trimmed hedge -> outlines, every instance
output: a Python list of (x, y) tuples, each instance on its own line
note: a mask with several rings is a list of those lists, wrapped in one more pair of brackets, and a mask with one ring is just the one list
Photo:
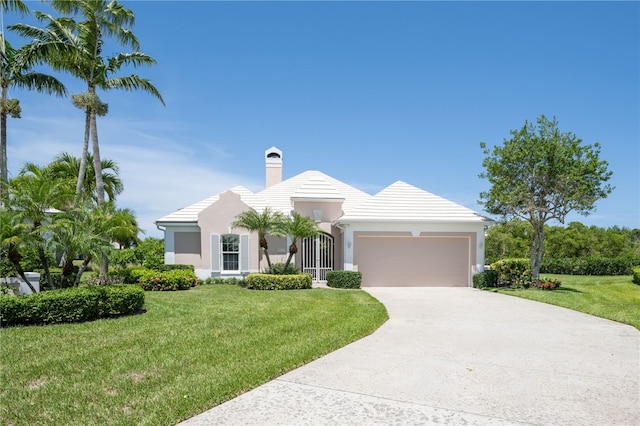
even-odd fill
[(485, 271), (478, 273), (473, 276), (473, 284), (474, 288), (480, 288), (497, 287), (498, 283), (498, 272), (494, 270), (485, 270)]
[(634, 267), (633, 270), (633, 277), (632, 281), (635, 283), (640, 285), (640, 266), (638, 267)]
[(282, 290), (305, 289), (310, 289), (312, 286), (312, 278), (310, 274), (282, 275), (277, 275), (257, 273), (247, 275), (245, 282), (246, 282), (246, 288), (260, 290)]
[(327, 286), (335, 288), (342, 288), (355, 289), (361, 287), (362, 277), (362, 272), (357, 271), (332, 270), (334, 271), (327, 271), (326, 275), (327, 281)]
[(569, 258), (543, 259), (540, 272), (554, 274), (579, 275), (610, 276), (617, 275), (628, 275), (632, 274), (632, 267), (640, 265), (640, 257), (620, 257), (612, 258), (590, 257), (584, 257), (580, 258)]
[(186, 290), (197, 285), (199, 280), (192, 270), (184, 269), (179, 269), (161, 272), (161, 271), (142, 269), (144, 270), (134, 271), (133, 275), (141, 274), (138, 278), (138, 282), (142, 288), (147, 291), (167, 291)]
[(532, 273), (531, 268), (530, 259), (520, 258), (515, 258), (513, 259), (505, 259), (495, 262), (490, 265), (491, 270), (497, 272), (498, 276), (498, 281), (497, 285), (509, 285), (513, 286), (523, 282), (529, 282)]
[(27, 325), (37, 325), (91, 321), (96, 319), (131, 314), (140, 310), (144, 304), (144, 292), (136, 286), (124, 285), (117, 286), (101, 286), (55, 290), (15, 297), (11, 296), (0, 296), (0, 326)]

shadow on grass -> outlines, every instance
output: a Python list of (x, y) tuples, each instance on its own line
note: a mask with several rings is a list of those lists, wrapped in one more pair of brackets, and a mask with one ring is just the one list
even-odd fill
[(573, 288), (565, 287), (561, 287), (559, 288), (552, 291), (554, 291), (562, 293), (584, 293), (584, 292)]

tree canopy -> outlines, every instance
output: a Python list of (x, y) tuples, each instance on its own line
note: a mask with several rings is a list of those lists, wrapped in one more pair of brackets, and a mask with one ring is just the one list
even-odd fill
[(485, 143), (480, 144), (486, 156), (482, 163), (485, 171), (479, 175), (491, 184), (490, 190), (480, 193), (480, 203), (484, 205), (487, 212), (507, 219), (516, 218), (528, 221), (532, 225), (534, 236), (530, 251), (533, 274), (537, 279), (544, 250), (544, 224), (555, 220), (563, 224), (569, 212), (576, 212), (586, 216), (595, 210), (597, 201), (608, 196), (614, 189), (606, 183), (613, 173), (608, 170), (608, 163), (600, 158), (600, 144), (587, 145), (571, 132), (561, 133), (555, 118), (551, 120), (541, 114), (535, 123), (527, 121), (520, 129), (512, 130), (510, 139), (506, 139), (503, 144), (488, 148)]

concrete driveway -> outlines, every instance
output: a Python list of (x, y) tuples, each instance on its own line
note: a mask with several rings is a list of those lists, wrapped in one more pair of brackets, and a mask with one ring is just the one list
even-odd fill
[(390, 319), (373, 334), (182, 423), (186, 425), (406, 425), (444, 424), (459, 425), (640, 425), (640, 332), (632, 327), (554, 306), (469, 288), (367, 288), (369, 292), (387, 307)]

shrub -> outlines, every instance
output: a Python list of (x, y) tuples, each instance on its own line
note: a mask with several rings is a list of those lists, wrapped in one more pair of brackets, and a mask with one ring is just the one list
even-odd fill
[(145, 291), (166, 291), (185, 290), (197, 285), (199, 281), (196, 275), (192, 271), (181, 269), (183, 270), (159, 271), (146, 269), (141, 269), (140, 275), (138, 279), (138, 282)]
[(557, 280), (550, 280), (544, 279), (542, 280), (535, 280), (531, 281), (530, 286), (532, 288), (536, 288), (542, 290), (553, 290), (559, 288), (561, 284), (561, 281)]
[(161, 267), (164, 263), (164, 241), (161, 239), (148, 237), (139, 244), (135, 249), (142, 262), (143, 267), (151, 269), (156, 269)]
[(138, 265), (142, 263), (141, 252), (135, 249), (125, 249), (115, 250), (115, 249), (110, 251), (108, 258), (109, 262), (109, 265), (120, 268), (124, 268), (128, 267), (132, 265)]
[(109, 271), (108, 276), (111, 277), (121, 277), (124, 284), (139, 284), (139, 279), (147, 272), (152, 270), (140, 267), (132, 267), (113, 271)]
[(153, 269), (160, 271), (182, 270), (189, 270), (193, 272), (194, 272), (194, 267), (193, 265), (181, 264), (162, 264)]
[(491, 264), (491, 270), (496, 271), (498, 275), (498, 286), (513, 286), (518, 287), (524, 285), (530, 281), (531, 273), (530, 259), (518, 258), (515, 259), (504, 259)]
[(640, 285), (640, 266), (638, 267), (634, 267), (633, 270), (633, 282)]
[(362, 277), (362, 273), (357, 271), (350, 271), (336, 270), (334, 271), (327, 271), (326, 275), (327, 281), (327, 286), (335, 288), (349, 288), (353, 289), (361, 287)]
[[(85, 284), (89, 286), (110, 285), (125, 284), (124, 277), (116, 275), (109, 275), (105, 277), (101, 277), (98, 275), (94, 275), (90, 276), (86, 279)], [(125, 283), (128, 284), (133, 284), (131, 283)]]
[(281, 290), (304, 289), (309, 289), (312, 285), (312, 278), (310, 274), (282, 275), (277, 275), (257, 273), (255, 274), (249, 274), (246, 279), (246, 286), (248, 289), (265, 290)]
[(478, 273), (473, 276), (473, 284), (474, 288), (480, 288), (497, 287), (498, 283), (498, 272), (494, 270), (485, 270), (485, 271)]
[(541, 272), (557, 274), (578, 275), (594, 275), (598, 276), (607, 275), (630, 275), (634, 266), (640, 265), (640, 257), (617, 257), (613, 258), (593, 257), (582, 257), (580, 258), (566, 258), (544, 259), (541, 266)]
[(211, 285), (211, 284), (218, 285), (224, 284), (229, 285), (238, 285), (244, 288), (245, 284), (245, 279), (241, 278), (241, 279), (233, 277), (209, 277), (201, 281), (202, 284)]
[(285, 263), (272, 263), (271, 266), (264, 271), (265, 274), (288, 275), (299, 274), (300, 272), (294, 264), (289, 264), (285, 270)]
[(102, 286), (98, 287), (74, 288), (44, 292), (14, 297), (10, 296), (0, 296), (0, 325), (4, 326), (19, 325), (34, 325), (90, 321), (90, 320), (134, 313), (141, 309), (144, 304), (144, 292), (135, 286)]

